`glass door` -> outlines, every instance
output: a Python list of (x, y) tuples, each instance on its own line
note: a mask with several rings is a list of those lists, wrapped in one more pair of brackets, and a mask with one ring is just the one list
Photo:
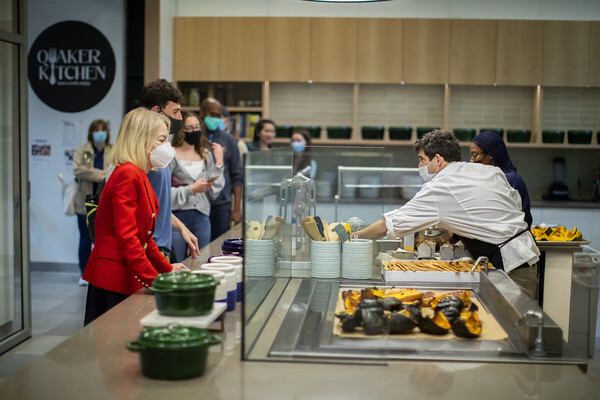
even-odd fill
[(27, 50), (24, 1), (8, 0), (0, 0), (0, 230), (0, 353), (31, 336), (31, 324), (27, 245), (27, 212), (28, 198), (27, 189), (28, 175), (26, 151), (28, 142), (26, 124), (27, 113), (26, 84), (26, 54)]

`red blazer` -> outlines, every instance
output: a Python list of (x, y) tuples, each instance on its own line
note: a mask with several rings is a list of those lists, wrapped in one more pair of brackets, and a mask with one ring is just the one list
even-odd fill
[(159, 206), (157, 198), (145, 173), (132, 163), (128, 163), (116, 167), (103, 189), (98, 206), (95, 225), (95, 244), (83, 275), (83, 279), (100, 288), (124, 294), (133, 294), (141, 288), (151, 286), (154, 279), (159, 273), (172, 271), (172, 265), (162, 256), (152, 238)]

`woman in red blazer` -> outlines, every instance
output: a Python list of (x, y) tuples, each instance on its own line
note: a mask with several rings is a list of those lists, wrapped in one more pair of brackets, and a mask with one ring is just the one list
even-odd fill
[(143, 287), (150, 287), (157, 274), (176, 270), (188, 270), (181, 264), (170, 264), (159, 251), (152, 238), (159, 205), (155, 194), (146, 175), (151, 168), (162, 168), (168, 165), (174, 153), (168, 139), (170, 121), (158, 113), (142, 108), (138, 108), (129, 112), (124, 118), (111, 153), (111, 163), (116, 167), (107, 181), (101, 195), (96, 215), (95, 236), (95, 244), (84, 272), (83, 279), (89, 282), (84, 325), (86, 325), (123, 300)]

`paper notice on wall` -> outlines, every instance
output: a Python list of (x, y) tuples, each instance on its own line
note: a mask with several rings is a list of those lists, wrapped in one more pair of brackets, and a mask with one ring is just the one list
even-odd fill
[(74, 153), (76, 150), (77, 149), (65, 149), (64, 152), (64, 158), (65, 166), (69, 168), (72, 167), (73, 163), (73, 159)]
[(31, 146), (31, 159), (33, 165), (43, 165), (50, 164), (51, 150), (51, 145), (49, 139), (35, 139), (33, 144)]
[(81, 124), (81, 120), (63, 120), (63, 126), (62, 145), (67, 148), (78, 147), (85, 142), (85, 138), (83, 138), (82, 133), (80, 129)]

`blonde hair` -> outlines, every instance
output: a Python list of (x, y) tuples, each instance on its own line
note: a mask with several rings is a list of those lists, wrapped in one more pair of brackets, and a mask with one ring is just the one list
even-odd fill
[(169, 132), (170, 121), (165, 117), (156, 112), (147, 109), (142, 107), (139, 107), (127, 113), (121, 124), (117, 137), (110, 154), (111, 162), (115, 167), (119, 165), (131, 162), (144, 171), (148, 164), (148, 153), (156, 140), (158, 129), (163, 123)]

